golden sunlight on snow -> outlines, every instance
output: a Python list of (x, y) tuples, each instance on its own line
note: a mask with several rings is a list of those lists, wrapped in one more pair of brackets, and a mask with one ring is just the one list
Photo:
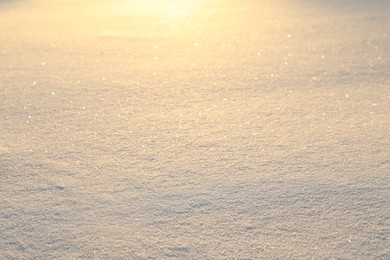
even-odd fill
[(114, 10), (119, 13), (126, 14), (131, 14), (159, 16), (173, 17), (182, 16), (190, 16), (201, 9), (203, 5), (203, 0), (154, 0), (136, 1), (120, 1), (116, 4), (114, 4)]
[(390, 259), (389, 227), (390, 215), (390, 134), (390, 4), (388, 0), (84, 0), (0, 0), (0, 259), (323, 259)]

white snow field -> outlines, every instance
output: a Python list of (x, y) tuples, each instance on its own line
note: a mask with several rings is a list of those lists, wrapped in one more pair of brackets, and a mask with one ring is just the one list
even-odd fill
[(390, 0), (335, 1), (315, 0), (195, 0), (191, 1), (167, 0), (85, 0), (9, 0), (0, 2), (0, 259), (275, 259), (390, 259)]

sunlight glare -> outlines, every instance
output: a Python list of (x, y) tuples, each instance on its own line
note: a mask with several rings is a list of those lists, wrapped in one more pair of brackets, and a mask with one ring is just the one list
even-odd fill
[(121, 1), (118, 7), (118, 11), (124, 14), (128, 14), (146, 16), (150, 16), (175, 17), (181, 17), (190, 16), (194, 14), (199, 11), (203, 4), (203, 0), (150, 0), (138, 1), (128, 0), (126, 1)]

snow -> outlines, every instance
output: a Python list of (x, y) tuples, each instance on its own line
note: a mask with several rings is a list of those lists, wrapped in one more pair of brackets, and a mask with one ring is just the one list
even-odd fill
[(0, 3), (0, 259), (35, 258), (130, 258), (134, 259), (195, 258), (205, 259), (308, 258), (389, 258), (390, 174), (390, 4), (383, 0), (336, 1), (308, 0), (253, 1), (219, 0), (169, 3), (166, 8), (153, 8), (153, 1), (90, 0), (86, 1), (8, 0)]

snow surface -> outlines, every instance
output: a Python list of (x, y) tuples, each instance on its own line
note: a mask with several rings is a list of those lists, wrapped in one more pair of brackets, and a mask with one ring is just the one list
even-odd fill
[(85, 1), (9, 0), (0, 2), (0, 259), (37, 258), (131, 258), (135, 259), (194, 258), (208, 259), (307, 258), (390, 258), (390, 3), (386, 1), (264, 0), (214, 0), (178, 8), (150, 8), (156, 1), (91, 0)]

